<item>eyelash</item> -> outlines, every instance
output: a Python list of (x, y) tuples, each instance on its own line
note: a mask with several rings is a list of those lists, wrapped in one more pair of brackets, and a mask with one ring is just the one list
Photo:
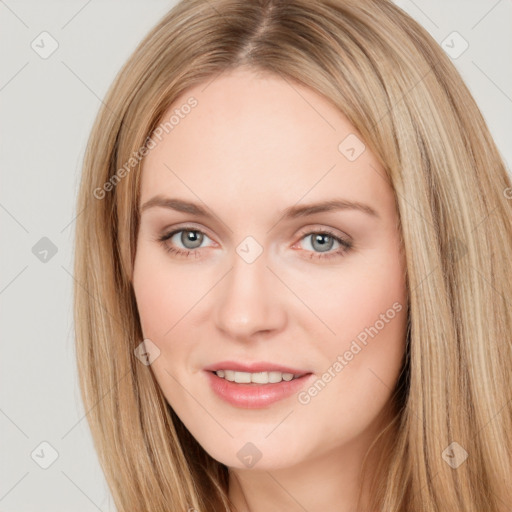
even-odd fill
[[(344, 257), (353, 247), (353, 243), (336, 235), (332, 232), (326, 229), (308, 232), (303, 235), (300, 240), (314, 234), (328, 235), (341, 245), (341, 248), (335, 251), (322, 254), (311, 251), (310, 259), (326, 260), (335, 257)], [(187, 258), (193, 253), (197, 255), (198, 249), (191, 250), (186, 248), (185, 250), (170, 246), (167, 241), (176, 234), (185, 231), (200, 233), (206, 236), (209, 236), (199, 229), (193, 228), (182, 227), (157, 238), (167, 252), (178, 256)]]

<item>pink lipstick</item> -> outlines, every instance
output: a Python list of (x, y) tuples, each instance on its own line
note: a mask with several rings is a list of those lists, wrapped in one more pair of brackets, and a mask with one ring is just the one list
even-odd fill
[[(267, 407), (274, 403), (294, 395), (309, 383), (313, 374), (308, 371), (267, 362), (247, 363), (239, 363), (232, 361), (223, 361), (204, 368), (210, 387), (216, 395), (228, 403), (236, 407), (251, 409)], [(243, 382), (234, 382), (235, 374), (237, 379)], [(252, 383), (252, 379), (259, 381)]]

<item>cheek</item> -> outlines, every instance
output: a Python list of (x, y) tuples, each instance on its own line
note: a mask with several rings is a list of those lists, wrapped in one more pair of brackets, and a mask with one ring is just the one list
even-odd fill
[[(174, 406), (180, 404), (184, 398), (175, 380), (182, 382), (187, 360), (188, 353), (192, 348), (193, 343), (175, 343), (179, 339), (186, 339), (186, 320), (185, 316), (190, 309), (198, 300), (199, 289), (193, 294), (194, 288), (190, 283), (190, 277), (186, 272), (180, 271), (178, 266), (170, 267), (165, 251), (152, 248), (148, 248), (141, 243), (138, 248), (134, 266), (133, 285), (142, 331), (144, 339), (149, 339), (159, 348), (159, 354), (151, 364), (151, 370), (168, 402)], [(188, 404), (191, 408), (194, 404)]]
[(379, 258), (376, 253), (375, 259), (380, 261), (358, 262), (357, 266), (350, 269), (350, 273), (343, 278), (343, 282), (338, 282), (331, 294), (332, 303), (334, 307), (328, 312), (333, 323), (335, 332), (344, 339), (359, 337), (363, 342), (368, 329), (374, 327), (386, 337), (392, 333), (400, 333), (403, 315), (397, 314), (406, 308), (407, 296), (405, 279), (403, 269), (398, 258)]
[(137, 251), (134, 267), (133, 285), (144, 337), (162, 340), (172, 327), (183, 317), (193, 304), (197, 301), (201, 291), (196, 289), (191, 283), (190, 275), (175, 264), (171, 267), (164, 250), (151, 249), (141, 246)]
[(306, 316), (308, 322), (322, 320), (331, 333), (322, 327), (323, 337), (326, 342), (324, 347), (331, 347), (332, 352), (348, 349), (352, 340), (358, 337), (364, 342), (365, 336), (370, 337), (366, 330), (375, 325), (381, 338), (400, 339), (405, 327), (404, 314), (398, 314), (406, 309), (407, 295), (405, 276), (405, 262), (390, 236), (388, 243), (364, 254), (352, 254), (334, 270), (327, 272), (317, 272), (312, 280), (309, 276), (296, 279), (297, 284), (294, 289), (299, 296), (306, 298), (307, 304), (315, 314)]
[[(382, 408), (394, 389), (402, 365), (406, 339), (407, 313), (407, 293), (404, 272), (404, 262), (394, 244), (359, 258), (354, 258), (337, 272), (330, 275), (321, 286), (322, 281), (316, 280), (318, 286), (309, 290), (308, 297), (312, 300), (308, 304), (333, 332), (322, 335), (323, 341), (318, 347), (323, 354), (325, 387), (321, 382), (317, 387), (321, 390), (314, 399), (320, 410), (329, 403), (338, 403), (341, 407), (336, 409), (342, 416), (350, 413), (355, 421), (368, 421)], [(365, 404), (365, 411), (361, 411), (361, 404)]]

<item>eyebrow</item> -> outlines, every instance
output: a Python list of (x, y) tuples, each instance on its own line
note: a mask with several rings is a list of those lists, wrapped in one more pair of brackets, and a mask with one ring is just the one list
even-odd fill
[[(377, 218), (381, 217), (375, 209), (366, 204), (355, 201), (351, 201), (344, 199), (333, 199), (326, 201), (298, 206), (297, 205), (289, 207), (283, 210), (281, 218), (290, 219), (307, 216), (319, 213), (340, 210), (356, 210)], [(174, 198), (170, 198), (159, 195), (152, 198), (143, 204), (141, 208), (141, 213), (153, 207), (161, 207), (208, 218), (212, 215), (204, 208), (198, 204), (191, 202)]]

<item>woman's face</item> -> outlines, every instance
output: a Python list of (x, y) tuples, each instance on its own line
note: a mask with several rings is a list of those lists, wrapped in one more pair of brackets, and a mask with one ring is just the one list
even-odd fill
[[(379, 163), (344, 116), (323, 97), (309, 89), (278, 78), (263, 78), (240, 68), (187, 91), (164, 116), (165, 125), (152, 140), (156, 143), (144, 160), (141, 187), (141, 214), (133, 281), (144, 336), (153, 361), (150, 366), (168, 402), (191, 433), (211, 456), (230, 467), (267, 469), (293, 466), (330, 452), (358, 453), (375, 438), (378, 419), (383, 417), (400, 372), (405, 345), (407, 294), (393, 192)], [(258, 373), (272, 369), (271, 380), (282, 378), (269, 363), (307, 375), (296, 380), (257, 384), (270, 375)], [(230, 382), (205, 368), (227, 370), (224, 376), (254, 383)], [(259, 374), (233, 373), (247, 364)]]

